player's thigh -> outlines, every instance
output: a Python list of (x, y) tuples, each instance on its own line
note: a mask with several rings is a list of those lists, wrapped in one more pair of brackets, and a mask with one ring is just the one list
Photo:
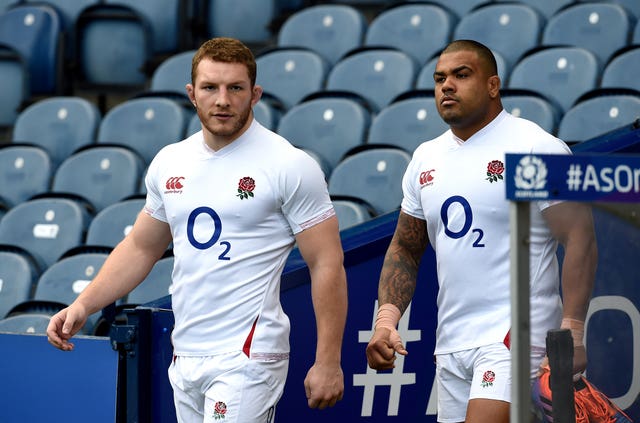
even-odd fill
[(476, 398), (469, 401), (465, 423), (484, 423), (488, 422), (497, 423), (509, 423), (510, 403), (505, 401), (480, 398)]
[(204, 423), (211, 423), (223, 421), (227, 423), (250, 423), (259, 422), (270, 423), (274, 421), (275, 409), (283, 391), (288, 369), (288, 360), (271, 361), (267, 362), (247, 359), (243, 365), (228, 371), (216, 378), (213, 384), (205, 392)]

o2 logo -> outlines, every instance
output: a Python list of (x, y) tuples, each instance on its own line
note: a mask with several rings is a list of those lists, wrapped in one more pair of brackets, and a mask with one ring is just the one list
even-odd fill
[[(462, 196), (453, 196), (449, 198), (442, 204), (440, 212), (441, 218), (445, 228), (445, 234), (451, 238), (456, 239), (464, 237), (471, 230), (476, 236), (475, 240), (473, 243), (473, 247), (477, 248), (481, 248), (485, 247), (485, 244), (481, 242), (484, 234), (482, 229), (474, 228), (476, 229), (471, 229), (473, 221), (473, 214), (470, 203)], [(465, 217), (463, 227), (459, 230), (457, 232), (452, 230), (449, 226), (449, 211), (452, 205), (459, 204), (463, 209)]]
[[(197, 249), (204, 250), (211, 248), (218, 243), (222, 232), (222, 223), (218, 214), (212, 209), (208, 207), (198, 207), (190, 213), (187, 224), (187, 236), (190, 243), (192, 245)], [(211, 237), (205, 242), (197, 241), (194, 235), (194, 227), (196, 219), (203, 215), (209, 216), (213, 223), (214, 231)], [(223, 251), (219, 254), (218, 259), (221, 260), (232, 260), (228, 255), (232, 246), (228, 241), (223, 241), (218, 244), (223, 247)]]

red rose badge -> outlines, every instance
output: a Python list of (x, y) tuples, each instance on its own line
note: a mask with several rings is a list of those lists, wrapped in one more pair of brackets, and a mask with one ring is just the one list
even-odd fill
[(249, 177), (244, 177), (240, 179), (238, 187), (238, 192), (237, 196), (241, 199), (247, 199), (254, 196), (253, 192), (255, 188), (255, 182), (253, 178)]

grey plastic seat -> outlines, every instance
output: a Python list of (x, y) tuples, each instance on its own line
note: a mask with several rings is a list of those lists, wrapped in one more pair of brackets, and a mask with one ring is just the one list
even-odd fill
[(236, 38), (246, 43), (263, 44), (267, 43), (271, 40), (272, 34), (269, 28), (270, 23), (279, 13), (278, 2), (271, 0), (207, 0), (209, 13), (207, 21), (207, 33), (209, 37), (223, 36)]
[(333, 171), (329, 180), (329, 193), (333, 196), (348, 196), (358, 198), (371, 206), (376, 214), (382, 214), (396, 210), (400, 207), (402, 196), (401, 180), (412, 156), (403, 150), (395, 148), (372, 148), (358, 152), (343, 159)]
[[(517, 0), (517, 3), (525, 4), (535, 9), (547, 20), (551, 17), (557, 12), (568, 5), (575, 2), (575, 0)], [(498, 3), (505, 2), (513, 3), (513, 0), (494, 0), (494, 3)]]
[(7, 144), (0, 151), (0, 197), (9, 203), (9, 206), (14, 206), (29, 199), (35, 195), (43, 193), (49, 190), (53, 172), (50, 158), (47, 152), (41, 148), (27, 145)]
[(38, 269), (35, 261), (30, 257), (17, 251), (0, 250), (0, 319), (6, 317), (9, 311), (18, 304), (30, 299), (34, 292), (37, 280), (40, 275), (40, 269)]
[(145, 198), (133, 198), (116, 202), (106, 207), (97, 214), (91, 221), (89, 225), (86, 237), (85, 244), (89, 246), (103, 246), (113, 248), (128, 234), (139, 213), (143, 209), (145, 202)]
[(173, 256), (168, 256), (157, 261), (149, 274), (142, 283), (129, 293), (126, 299), (126, 304), (131, 305), (137, 305), (144, 304), (157, 299), (161, 298), (170, 294), (170, 289), (172, 282), (172, 275), (174, 260)]
[(527, 119), (536, 123), (545, 130), (550, 133), (555, 134), (561, 114), (557, 106), (544, 97), (537, 93), (529, 90), (511, 90), (507, 89), (503, 90), (501, 98), (504, 109), (515, 116)]
[(20, 112), (15, 123), (12, 138), (14, 142), (28, 143), (40, 146), (46, 150), (50, 157), (54, 169), (58, 167), (60, 163), (78, 149), (95, 143), (97, 131), (101, 121), (101, 115), (96, 105), (85, 98), (72, 96), (55, 96), (38, 101)]
[(339, 224), (339, 229), (343, 230), (371, 220), (373, 218), (367, 206), (357, 201), (346, 199), (334, 199), (332, 201)]
[(2, 92), (2, 100), (0, 103), (0, 127), (4, 127), (8, 128), (13, 126), (23, 105), (31, 95), (31, 91), (29, 85), (29, 77), (27, 65), (19, 52), (9, 46), (0, 44), (0, 92)]
[(0, 320), (0, 333), (25, 334), (45, 334), (50, 320), (51, 315), (36, 313), (24, 313), (10, 316)]
[(640, 75), (640, 46), (622, 52), (618, 55), (614, 56), (606, 66), (603, 71), (601, 80), (600, 87), (605, 88), (625, 88), (634, 89), (640, 92), (640, 78), (637, 77)]

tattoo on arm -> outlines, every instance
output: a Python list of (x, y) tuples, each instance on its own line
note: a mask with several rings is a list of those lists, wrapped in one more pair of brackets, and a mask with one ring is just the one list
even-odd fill
[(412, 299), (415, 289), (418, 270), (422, 256), (428, 244), (428, 238), (426, 230), (426, 222), (401, 212), (395, 232), (385, 256), (378, 288), (379, 304), (391, 303), (395, 305), (404, 313)]

